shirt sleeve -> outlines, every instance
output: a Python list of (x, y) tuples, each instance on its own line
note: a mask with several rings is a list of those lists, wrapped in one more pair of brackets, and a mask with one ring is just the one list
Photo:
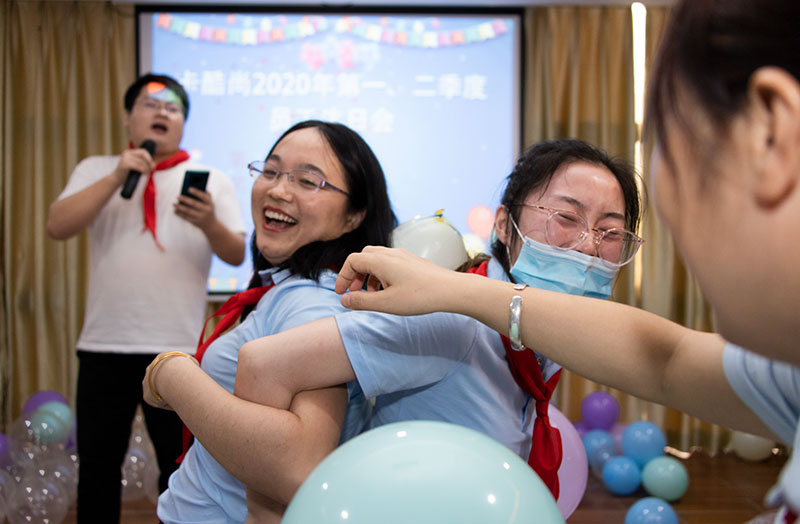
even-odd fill
[(342, 313), (336, 316), (337, 325), (350, 361), (363, 392), (368, 397), (426, 386), (442, 379), (457, 365), (465, 360), (476, 345), (478, 323), (460, 315), (443, 313), (406, 317), (364, 311)]
[(68, 182), (58, 197), (58, 201), (79, 192), (95, 183), (115, 170), (118, 161), (118, 157), (106, 156), (92, 156), (81, 160), (70, 175)]
[(727, 344), (723, 353), (723, 366), (728, 382), (742, 400), (785, 443), (792, 444), (800, 413), (800, 370), (796, 367), (786, 363), (773, 360), (731, 344)]

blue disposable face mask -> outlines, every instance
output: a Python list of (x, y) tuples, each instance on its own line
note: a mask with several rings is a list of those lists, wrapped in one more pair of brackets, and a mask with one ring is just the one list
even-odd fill
[(523, 244), (518, 257), (510, 271), (511, 276), (518, 282), (525, 283), (531, 287), (576, 295), (605, 299), (610, 297), (612, 290), (612, 284), (618, 268), (597, 257), (590, 256), (575, 250), (562, 250), (523, 236), (512, 219), (512, 223)]

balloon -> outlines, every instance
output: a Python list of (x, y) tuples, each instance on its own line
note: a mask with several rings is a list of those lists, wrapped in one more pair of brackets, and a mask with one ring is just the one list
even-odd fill
[(606, 462), (611, 458), (619, 455), (616, 449), (616, 446), (612, 444), (603, 444), (594, 449), (592, 456), (589, 459), (589, 463), (591, 470), (598, 478), (602, 478), (602, 472)]
[(589, 429), (599, 429), (607, 431), (616, 423), (619, 417), (620, 410), (618, 402), (613, 396), (606, 392), (602, 391), (596, 391), (586, 396), (582, 402), (581, 407), (581, 412), (582, 418)]
[(41, 405), (45, 403), (54, 401), (65, 404), (69, 404), (66, 398), (58, 392), (49, 390), (40, 390), (29, 397), (24, 404), (22, 414), (27, 415), (33, 412)]
[(9, 454), (7, 438), (6, 435), (0, 433), (0, 469), (4, 468), (8, 466), (13, 462)]
[(618, 453), (622, 453), (622, 437), (624, 433), (628, 426), (628, 424), (619, 423), (615, 423), (611, 428), (609, 432), (614, 439), (617, 449)]
[(766, 438), (738, 431), (732, 431), (729, 446), (738, 457), (750, 461), (760, 461), (770, 457), (775, 446), (775, 442)]
[(483, 239), (487, 239), (492, 232), (494, 224), (494, 217), (492, 211), (487, 207), (483, 205), (478, 205), (469, 210), (467, 217), (467, 223), (471, 232)]
[(66, 515), (69, 503), (67, 497), (62, 494), (59, 487), (41, 476), (35, 471), (29, 471), (21, 479), (11, 499), (7, 501), (8, 507), (8, 519), (11, 524), (45, 524), (61, 522)]
[(39, 466), (40, 470), (45, 478), (49, 480), (61, 488), (63, 493), (67, 497), (69, 505), (77, 499), (78, 470), (71, 456), (66, 451), (49, 458)]
[(589, 430), (589, 429), (584, 421), (577, 421), (573, 423), (573, 424), (578, 433), (581, 438), (582, 439)]
[(504, 446), (477, 431), (448, 423), (429, 421), (407, 421), (385, 425), (366, 432), (343, 444), (322, 461), (303, 483), (287, 508), (282, 523), (287, 524), (321, 524), (346, 521), (351, 524), (377, 523), (388, 524), (438, 524), (444, 522), (473, 523), (497, 522), (510, 523), (564, 523), (563, 518), (549, 491), (528, 464)]
[(146, 471), (152, 458), (144, 450), (137, 448), (129, 448), (122, 466), (122, 501), (132, 501), (141, 499), (146, 495), (145, 486)]
[(641, 467), (655, 457), (663, 455), (666, 444), (666, 439), (660, 428), (651, 422), (643, 421), (638, 421), (629, 425), (625, 430), (622, 437), (622, 450), (624, 455), (630, 457)]
[(69, 437), (74, 425), (74, 418), (71, 408), (66, 404), (55, 401), (42, 403), (30, 416), (34, 428), (45, 428), (39, 438), (46, 443), (65, 443)]
[(625, 524), (678, 524), (679, 520), (673, 508), (666, 501), (653, 497), (648, 497), (639, 500), (631, 506), (626, 515), (625, 520)]
[(662, 456), (650, 460), (645, 466), (642, 472), (642, 485), (649, 494), (668, 501), (673, 501), (678, 499), (683, 496), (687, 489), (689, 482), (688, 473), (684, 465), (674, 457)]
[(597, 429), (588, 431), (583, 437), (582, 441), (584, 446), (587, 458), (592, 456), (597, 448), (608, 445), (615, 446), (613, 438), (607, 431)]
[(641, 482), (641, 474), (638, 464), (631, 458), (624, 456), (619, 456), (610, 458), (605, 464), (602, 471), (602, 477), (604, 485), (613, 493), (617, 495), (629, 495), (637, 490)]
[(552, 426), (560, 431), (562, 443), (562, 461), (558, 472), (559, 486), (559, 496), (557, 500), (557, 505), (565, 520), (575, 511), (584, 496), (588, 479), (588, 464), (582, 441), (579, 434), (573, 425), (560, 411), (550, 404), (548, 410), (548, 414)]
[(23, 417), (11, 423), (7, 435), (8, 452), (13, 462), (23, 467), (28, 467), (39, 461), (47, 460), (48, 456), (64, 450), (64, 443), (58, 440), (58, 431), (64, 427), (55, 417), (45, 416), (36, 416), (36, 411), (28, 417)]
[(442, 210), (433, 215), (416, 217), (397, 226), (392, 233), (392, 247), (402, 248), (412, 253), (429, 260), (443, 267), (450, 269), (455, 269), (467, 262), (469, 258), (460, 233), (453, 225), (442, 216)]

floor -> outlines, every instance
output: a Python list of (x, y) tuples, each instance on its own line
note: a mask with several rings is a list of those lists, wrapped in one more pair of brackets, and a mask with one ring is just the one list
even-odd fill
[[(762, 462), (747, 462), (733, 455), (724, 455), (714, 458), (701, 454), (696, 454), (684, 461), (689, 473), (690, 486), (683, 498), (673, 504), (682, 524), (741, 524), (769, 512), (763, 506), (762, 501), (765, 493), (774, 482), (786, 459), (785, 455), (772, 457)], [(585, 495), (580, 505), (567, 522), (571, 524), (623, 523), (628, 509), (636, 500), (647, 495), (643, 490), (631, 496), (621, 497), (611, 495), (597, 478), (590, 476)], [(121, 524), (153, 524), (158, 523), (153, 503), (146, 499), (124, 503)], [(73, 507), (63, 524), (74, 524), (76, 521)]]

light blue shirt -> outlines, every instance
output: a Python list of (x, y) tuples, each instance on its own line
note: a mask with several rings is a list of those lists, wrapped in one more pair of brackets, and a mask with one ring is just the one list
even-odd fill
[[(244, 343), (257, 338), (277, 333), (314, 320), (331, 316), (344, 310), (340, 302), (340, 297), (333, 291), (336, 275), (327, 269), (317, 282), (290, 275), (288, 270), (267, 270), (261, 274), (265, 285), (273, 281), (276, 285), (262, 297), (254, 311), (237, 327), (212, 343), (202, 361), (202, 369), (228, 391), (233, 392), (237, 367), (238, 351)], [(166, 524), (191, 523), (229, 523), (244, 522), (247, 516), (245, 487), (219, 464), (199, 441), (195, 440), (180, 467), (169, 479), (169, 489), (158, 498), (158, 516)], [(358, 420), (353, 421), (349, 412), (346, 424), (360, 424)], [(270, 451), (253, 449), (254, 454)]]
[[(499, 441), (526, 460), (530, 452), (535, 403), (516, 383), (512, 375), (500, 335), (480, 322), (466, 316), (444, 313), (405, 317), (362, 311), (339, 314), (336, 319), (347, 353), (357, 378), (357, 384), (350, 384), (351, 395), (359, 387), (367, 397), (376, 397), (368, 427), (372, 428), (403, 420), (433, 420), (449, 422), (477, 430)], [(508, 281), (507, 277), (499, 263), (491, 259), (487, 271), (489, 278)], [(561, 367), (550, 361), (541, 358), (545, 381)]]
[(772, 506), (783, 505), (791, 507), (795, 513), (800, 514), (800, 456), (797, 451), (800, 447), (800, 369), (787, 363), (776, 361), (728, 343), (723, 352), (723, 365), (726, 376), (731, 386), (747, 406), (786, 444), (793, 445), (794, 451), (781, 472), (778, 482), (767, 496), (767, 504)]

